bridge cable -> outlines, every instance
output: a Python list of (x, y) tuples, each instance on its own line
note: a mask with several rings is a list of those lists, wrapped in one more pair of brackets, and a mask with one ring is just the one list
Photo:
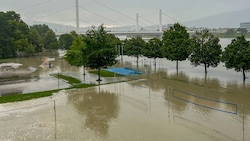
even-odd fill
[(97, 1), (98, 0), (91, 0), (94, 2), (100, 5), (113, 11), (123, 16), (128, 18), (129, 19), (133, 21), (137, 20), (136, 19), (129, 16), (117, 10), (106, 5), (102, 3)]
[(179, 21), (174, 18), (163, 12), (162, 13), (162, 14), (168, 17), (176, 22), (180, 23), (179, 22)]
[(80, 6), (78, 7), (89, 12), (90, 13), (91, 13), (102, 18), (110, 21), (114, 23), (116, 23), (116, 22), (108, 18), (106, 18), (103, 16), (95, 12), (93, 12), (87, 9)]
[(73, 6), (66, 8), (65, 8), (61, 10), (54, 11), (42, 16), (36, 18), (39, 19), (49, 16), (48, 15), (50, 16), (53, 15), (63, 12), (64, 12), (72, 8), (74, 8)]
[(40, 3), (35, 3), (25, 7), (21, 8), (17, 10), (15, 10), (19, 12), (30, 8), (32, 8), (38, 6), (39, 6), (46, 3), (51, 2), (51, 0), (45, 0), (47, 1), (38, 2)]

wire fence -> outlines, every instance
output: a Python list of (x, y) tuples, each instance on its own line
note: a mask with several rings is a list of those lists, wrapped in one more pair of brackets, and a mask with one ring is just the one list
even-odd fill
[[(173, 115), (174, 119), (176, 120), (187, 121), (191, 123), (189, 124), (193, 123), (201, 127), (202, 128), (204, 128), (204, 126), (209, 129), (210, 128), (212, 132), (216, 133), (217, 132), (224, 136), (226, 136), (231, 140), (241, 140), (245, 141), (245, 134), (246, 130), (244, 110), (244, 104), (240, 105), (236, 103), (228, 102), (220, 100), (210, 98), (189, 93), (178, 89), (172, 88), (169, 87), (168, 96), (183, 102), (185, 103), (189, 103), (194, 106), (195, 106), (209, 110), (208, 114), (213, 112), (212, 111), (216, 112), (217, 111), (216, 115), (220, 115), (222, 117), (218, 118), (212, 118), (209, 124), (205, 125), (201, 124), (204, 123), (204, 119), (201, 119), (200, 122), (196, 116), (196, 120), (192, 119), (190, 119), (190, 117), (183, 115)], [(232, 137), (232, 133), (237, 135), (237, 137)], [(229, 118), (229, 119), (224, 117), (229, 117), (233, 118), (233, 120)], [(222, 122), (218, 122), (221, 118)], [(231, 124), (227, 124), (230, 122), (231, 120)], [(225, 114), (230, 114), (228, 115), (223, 115)], [(229, 129), (234, 129), (232, 130)]]

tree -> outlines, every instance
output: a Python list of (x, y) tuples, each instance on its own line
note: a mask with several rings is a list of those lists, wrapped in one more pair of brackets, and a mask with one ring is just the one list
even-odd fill
[(176, 69), (178, 73), (178, 61), (182, 61), (187, 59), (190, 54), (190, 48), (189, 50), (190, 43), (189, 34), (184, 26), (182, 26), (178, 23), (176, 23), (172, 26), (171, 26), (169, 30), (164, 32), (163, 35), (163, 45), (162, 50), (163, 56), (172, 61), (176, 61)]
[(227, 37), (234, 37), (236, 34), (236, 30), (234, 28), (230, 28), (228, 29), (227, 30), (227, 31), (225, 35)]
[(114, 35), (108, 34), (107, 33), (104, 29), (103, 25), (102, 25), (98, 27), (98, 29), (93, 28), (92, 30), (87, 31), (86, 35), (84, 39), (85, 42), (87, 46), (87, 66), (93, 69), (98, 69), (98, 77), (97, 81), (101, 81), (100, 76), (100, 72), (101, 68), (105, 68), (108, 66), (114, 65), (116, 62), (117, 52), (116, 50), (118, 37), (117, 39)]
[(68, 50), (72, 44), (74, 39), (72, 35), (70, 34), (65, 33), (67, 34), (62, 34), (59, 38), (59, 47), (62, 49)]
[(221, 46), (219, 43), (219, 39), (210, 33), (209, 32), (208, 30), (203, 30), (199, 32), (196, 32), (196, 34), (192, 39), (192, 51), (191, 55), (189, 59), (190, 59), (192, 65), (196, 66), (200, 65), (204, 65), (205, 69), (205, 73), (207, 74), (207, 68), (212, 67), (217, 67), (217, 66), (220, 62), (220, 56), (222, 52), (221, 47)]
[(247, 28), (238, 28), (237, 30), (240, 34), (244, 35), (247, 34), (248, 30), (247, 32)]
[(57, 50), (59, 46), (58, 43), (55, 33), (51, 30), (48, 30), (45, 35), (44, 42), (44, 49), (51, 51), (53, 50)]
[(65, 56), (65, 58), (68, 62), (70, 64), (78, 67), (86, 65), (86, 55), (88, 54), (85, 54), (87, 50), (86, 50), (87, 48), (85, 42), (84, 42), (82, 37), (80, 36), (79, 36), (75, 38), (72, 45), (71, 46), (69, 50), (67, 50), (67, 52)]
[(156, 58), (162, 58), (162, 51), (161, 53), (162, 44), (161, 40), (157, 38), (152, 38), (154, 39), (150, 39), (146, 45), (142, 50), (142, 54), (147, 57), (150, 58), (154, 58), (154, 63), (156, 67)]
[(238, 36), (237, 38), (232, 40), (230, 44), (226, 47), (222, 54), (222, 62), (226, 63), (225, 64), (225, 67), (229, 69), (234, 68), (235, 71), (238, 72), (242, 72), (243, 76), (243, 78), (244, 82), (246, 78), (245, 73), (246, 72), (250, 70), (250, 42), (246, 40), (244, 36), (242, 35), (243, 36)]
[(142, 48), (146, 47), (145, 46), (145, 42), (142, 38), (138, 37), (137, 38), (133, 38), (129, 40), (126, 40), (125, 43), (124, 50), (125, 54), (129, 56), (133, 56), (137, 58), (137, 66), (138, 64), (139, 55), (140, 57), (142, 54)]
[(28, 37), (29, 42), (34, 48), (35, 53), (43, 52), (42, 51), (42, 49), (43, 45), (41, 37), (37, 31), (38, 30), (32, 29), (30, 29), (29, 38)]
[(0, 12), (0, 49), (1, 57), (4, 58), (8, 57), (12, 57), (16, 56), (17, 51), (23, 52), (27, 46), (27, 41), (29, 30), (27, 24), (22, 21), (20, 15), (16, 13), (13, 11), (9, 11), (5, 13), (4, 12)]
[(48, 25), (42, 24), (44, 25), (39, 24), (41, 25), (36, 25), (30, 26), (30, 29), (35, 30), (37, 31), (40, 36), (42, 40), (42, 42), (44, 42), (45, 36), (46, 33), (50, 30), (51, 30)]

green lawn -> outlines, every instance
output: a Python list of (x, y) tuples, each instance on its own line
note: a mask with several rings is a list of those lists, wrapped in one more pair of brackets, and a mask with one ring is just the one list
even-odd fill
[(50, 96), (54, 93), (58, 92), (60, 90), (53, 90), (49, 91), (37, 92), (25, 94), (19, 94), (4, 96), (0, 97), (0, 103), (3, 103), (14, 102), (28, 100), (38, 98)]
[[(117, 77), (125, 76), (120, 74), (115, 74), (115, 73), (104, 70), (101, 70), (100, 72), (100, 76), (103, 77), (110, 77), (119, 76)], [(89, 71), (89, 73), (95, 74), (98, 75), (98, 70), (93, 70)]]
[[(0, 103), (4, 103), (13, 102), (21, 101), (33, 99), (44, 97), (50, 96), (62, 89), (57, 89), (55, 90), (54, 90), (38, 92), (23, 94), (19, 94), (4, 96), (0, 97)], [(65, 79), (68, 83), (72, 85), (73, 86), (65, 89), (82, 88), (86, 88), (96, 86), (95, 84), (84, 84), (79, 80), (78, 79), (63, 75), (58, 75), (54, 76), (63, 79)]]

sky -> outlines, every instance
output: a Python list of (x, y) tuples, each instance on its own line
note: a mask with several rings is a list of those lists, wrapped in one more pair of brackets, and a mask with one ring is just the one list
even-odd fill
[[(98, 26), (102, 24), (106, 26), (115, 26), (136, 25), (136, 14), (140, 15), (139, 16), (139, 24), (143, 26), (152, 25), (159, 25), (159, 12), (162, 8), (162, 20), (163, 24), (171, 24), (177, 22), (181, 23), (190, 21), (206, 17), (228, 12), (236, 11), (248, 8), (250, 8), (250, 0), (121, 0), (78, 0), (79, 6), (79, 10), (80, 26), (82, 27), (94, 25)], [(35, 24), (38, 22), (44, 22), (55, 23), (74, 26), (76, 25), (76, 8), (75, 4), (76, 0), (0, 0), (0, 11), (14, 11), (21, 15), (21, 19), (25, 21), (28, 24)]]

